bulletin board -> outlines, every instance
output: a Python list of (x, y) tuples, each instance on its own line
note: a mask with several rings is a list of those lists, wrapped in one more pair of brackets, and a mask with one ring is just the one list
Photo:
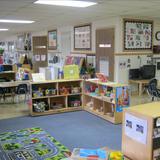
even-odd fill
[(152, 45), (153, 27), (153, 22), (151, 21), (132, 20), (130, 20), (124, 19), (124, 50), (150, 50), (152, 49)]
[(91, 24), (86, 24), (88, 25), (76, 26), (74, 28), (74, 49), (77, 50), (91, 50)]
[(48, 31), (48, 49), (51, 50), (56, 50), (57, 48), (57, 30), (50, 30), (52, 31)]

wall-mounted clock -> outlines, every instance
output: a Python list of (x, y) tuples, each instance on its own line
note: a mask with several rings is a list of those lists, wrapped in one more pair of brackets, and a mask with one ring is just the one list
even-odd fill
[(155, 35), (156, 40), (160, 41), (160, 31), (157, 31)]

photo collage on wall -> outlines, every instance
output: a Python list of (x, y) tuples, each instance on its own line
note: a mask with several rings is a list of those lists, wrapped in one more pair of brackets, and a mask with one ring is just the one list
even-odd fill
[(82, 26), (74, 27), (74, 48), (77, 49), (91, 49), (91, 25), (84, 25), (86, 26)]
[(148, 22), (134, 21), (126, 21), (128, 20), (124, 21), (124, 49), (126, 50), (143, 49), (152, 49), (152, 28), (153, 26), (152, 22)]

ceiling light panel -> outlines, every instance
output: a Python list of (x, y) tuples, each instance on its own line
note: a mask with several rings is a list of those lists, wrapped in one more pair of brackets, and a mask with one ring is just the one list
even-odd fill
[(12, 20), (4, 19), (0, 19), (0, 23), (18, 23), (27, 24), (34, 23), (34, 21), (22, 20)]
[(0, 31), (8, 31), (9, 29), (0, 28)]
[(34, 3), (39, 4), (53, 5), (62, 6), (77, 7), (82, 7), (83, 8), (91, 6), (96, 4), (98, 3), (86, 1), (80, 1), (66, 0), (39, 0)]

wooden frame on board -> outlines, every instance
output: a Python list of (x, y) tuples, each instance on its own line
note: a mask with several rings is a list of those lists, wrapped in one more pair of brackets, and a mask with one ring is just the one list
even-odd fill
[(129, 51), (146, 50), (152, 50), (153, 32), (153, 21), (142, 20), (128, 19), (124, 19), (124, 51)]
[(91, 50), (91, 24), (87, 24), (85, 25), (75, 26), (74, 29), (74, 49), (77, 50)]

